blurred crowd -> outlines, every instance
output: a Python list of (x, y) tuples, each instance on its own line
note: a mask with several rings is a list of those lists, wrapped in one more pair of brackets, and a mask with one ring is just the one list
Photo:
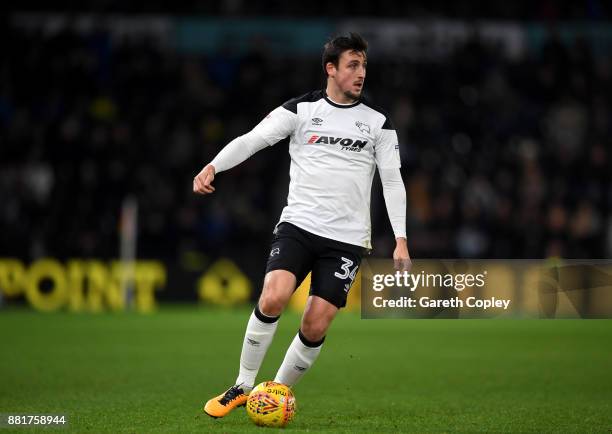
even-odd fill
[[(277, 0), (219, 0), (215, 1), (185, 0), (178, 2), (169, 2), (162, 0), (150, 0), (146, 2), (128, 2), (121, 0), (84, 0), (79, 2), (60, 2), (50, 7), (43, 7), (42, 10), (60, 10), (64, 12), (88, 13), (163, 14), (195, 16), (236, 17), (288, 17), (313, 18), (330, 17), (334, 18), (359, 17), (407, 17), (412, 19), (445, 18), (466, 20), (481, 19), (535, 21), (560, 20), (588, 20), (609, 19), (612, 14), (612, 8), (609, 2), (602, 0), (517, 0), (505, 2), (493, 2), (486, 0), (456, 0), (452, 1), (430, 0), (414, 0), (409, 2), (398, 0), (381, 0), (377, 1), (363, 0), (342, 1), (312, 0), (305, 2), (296, 2)], [(40, 12), (42, 6), (36, 2), (31, 5), (25, 3), (18, 6), (20, 11)]]
[[(270, 111), (287, 99), (324, 86), (319, 57), (282, 58), (259, 45), (240, 57), (223, 51), (211, 56), (180, 54), (143, 39), (112, 40), (102, 29), (82, 36), (66, 29), (51, 36), (6, 26), (1, 30), (0, 111), (0, 255), (34, 259), (43, 256), (116, 258), (121, 205), (129, 196), (137, 199), (139, 209), (138, 256), (172, 260), (191, 250), (216, 255), (262, 254), (257, 264), (263, 266), (272, 231), (286, 200), (289, 160), (286, 141), (261, 152), (237, 168), (217, 176), (215, 195), (197, 198), (192, 192), (192, 178), (229, 140), (248, 131)], [(598, 258), (610, 256), (610, 205), (612, 201), (611, 125), (612, 65), (608, 57), (596, 57), (581, 38), (565, 45), (552, 33), (541, 51), (510, 62), (474, 36), (446, 62), (414, 63), (389, 59), (370, 62), (366, 84), (367, 96), (390, 112), (400, 139), (403, 175), (408, 195), (408, 239), (412, 257), (539, 258), (543, 257)], [(373, 190), (373, 243), (376, 256), (389, 256), (394, 243), (378, 179)]]
[(388, 83), (389, 101), (403, 146), (406, 182), (409, 195), (409, 229), (414, 250), (429, 256), (491, 257), (498, 258), (537, 258), (551, 256), (574, 258), (601, 258), (612, 253), (607, 245), (609, 210), (612, 197), (610, 150), (611, 115), (608, 95), (612, 94), (612, 65), (609, 58), (594, 58), (588, 45), (579, 38), (566, 47), (553, 31), (541, 52), (512, 63), (500, 59), (494, 49), (485, 46), (475, 37), (458, 50), (450, 63), (442, 65), (385, 65), (385, 72), (392, 71), (396, 81)]

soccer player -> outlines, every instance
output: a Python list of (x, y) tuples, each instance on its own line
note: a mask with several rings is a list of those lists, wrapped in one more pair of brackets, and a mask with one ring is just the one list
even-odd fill
[(367, 43), (360, 35), (352, 34), (331, 39), (324, 47), (322, 65), (327, 78), (326, 89), (314, 91), (290, 100), (274, 110), (250, 132), (231, 141), (193, 180), (193, 191), (200, 194), (210, 194), (216, 190), (212, 185), (215, 175), (239, 164), (258, 151), (290, 136), (290, 183), (287, 204), (274, 231), (261, 296), (248, 322), (242, 348), (238, 376), (233, 386), (207, 402), (203, 410), (212, 417), (224, 417), (236, 407), (245, 405), (264, 357), (275, 333), (280, 315), (296, 289), (311, 271), (311, 287), (299, 330), (289, 347), (274, 380), (292, 387), (314, 363), (321, 350), (328, 329), (338, 310), (346, 305), (347, 295), (360, 265), (362, 255), (371, 249), (370, 197), (374, 170), (378, 168), (389, 218), (396, 238), (396, 245), (393, 255), (396, 268), (406, 271), (410, 265), (405, 228), (406, 194), (400, 171), (399, 147), (396, 133), (387, 114), (362, 98), (367, 62)]

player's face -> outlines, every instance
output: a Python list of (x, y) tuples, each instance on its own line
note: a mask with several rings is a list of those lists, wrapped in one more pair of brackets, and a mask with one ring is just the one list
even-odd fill
[(359, 51), (346, 51), (341, 54), (338, 63), (338, 68), (333, 68), (332, 77), (340, 91), (347, 97), (351, 99), (358, 99), (361, 95), (363, 89), (366, 73), (367, 59), (364, 53)]

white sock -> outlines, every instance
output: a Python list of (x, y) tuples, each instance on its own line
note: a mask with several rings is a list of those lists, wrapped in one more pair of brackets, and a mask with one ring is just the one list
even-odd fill
[(318, 342), (311, 342), (306, 339), (300, 330), (292, 342), (287, 351), (284, 359), (276, 375), (274, 381), (293, 387), (312, 365), (320, 353), (323, 342), (325, 338)]
[(268, 348), (274, 336), (278, 323), (279, 317), (270, 317), (262, 314), (257, 305), (249, 319), (246, 330), (240, 360), (240, 365), (239, 374), (236, 380), (236, 385), (241, 385), (245, 393), (249, 393), (254, 386), (256, 377)]

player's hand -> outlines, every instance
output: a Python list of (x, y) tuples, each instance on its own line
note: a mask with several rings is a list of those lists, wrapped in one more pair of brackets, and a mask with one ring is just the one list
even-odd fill
[(396, 247), (393, 253), (394, 265), (394, 269), (401, 271), (410, 271), (412, 266), (412, 262), (408, 251), (407, 242), (405, 238), (396, 238)]
[(212, 185), (215, 175), (215, 168), (211, 164), (207, 164), (196, 176), (193, 181), (193, 189), (194, 193), (200, 194), (204, 195), (214, 193), (215, 189)]

